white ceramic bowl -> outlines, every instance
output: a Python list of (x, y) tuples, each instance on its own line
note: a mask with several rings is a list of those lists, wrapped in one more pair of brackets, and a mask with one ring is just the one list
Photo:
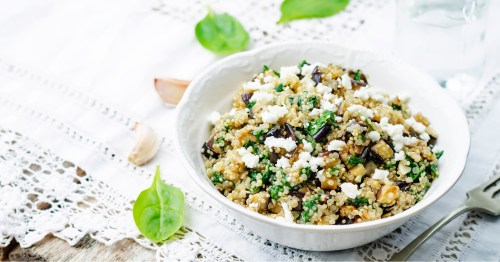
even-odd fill
[[(418, 70), (386, 56), (367, 51), (357, 50), (329, 43), (319, 42), (297, 42), (269, 46), (233, 55), (218, 62), (200, 74), (190, 85), (177, 108), (176, 133), (175, 143), (183, 163), (194, 180), (208, 195), (222, 204), (237, 219), (255, 233), (278, 243), (299, 249), (323, 251), (345, 249), (361, 245), (377, 239), (391, 232), (444, 195), (458, 180), (464, 168), (469, 148), (470, 138), (467, 122), (459, 106), (442, 89), (435, 80)], [(203, 143), (208, 140), (211, 127), (207, 119), (212, 111), (227, 112), (231, 107), (231, 99), (235, 95), (237, 87), (243, 83), (252, 79), (254, 73), (261, 71), (264, 64), (276, 69), (284, 66), (296, 64), (304, 59), (310, 62), (332, 63), (351, 68), (361, 68), (368, 76), (371, 84), (394, 94), (403, 94), (410, 97), (410, 106), (414, 112), (419, 111), (429, 118), (432, 125), (440, 134), (437, 145), (446, 151), (439, 163), (440, 176), (433, 183), (423, 200), (404, 212), (394, 216), (374, 221), (348, 225), (306, 225), (281, 223), (273, 219), (248, 210), (230, 201), (218, 192), (207, 177), (200, 149)]]

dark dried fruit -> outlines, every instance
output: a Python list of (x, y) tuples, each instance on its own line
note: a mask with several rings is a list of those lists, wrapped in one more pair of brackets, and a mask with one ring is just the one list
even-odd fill
[(286, 136), (287, 138), (291, 137), (294, 141), (297, 141), (298, 140), (296, 135), (295, 134), (293, 130), (293, 127), (287, 123), (285, 123), (285, 130)]
[(408, 183), (404, 181), (398, 181), (397, 180), (396, 185), (401, 189), (399, 190), (406, 191), (410, 188), (411, 184), (412, 183)]
[(321, 83), (321, 77), (322, 73), (318, 71), (318, 66), (317, 66), (313, 69), (312, 74), (312, 79), (316, 84), (316, 85), (320, 83)]
[(270, 162), (274, 164), (276, 164), (278, 160), (279, 156), (278, 153), (274, 152), (270, 152), (269, 157)]
[(280, 130), (278, 127), (274, 127), (276, 128), (272, 128), (266, 135), (266, 137), (273, 137), (278, 138), (282, 137)]
[(245, 93), (241, 95), (241, 97), (243, 101), (246, 104), (244, 105), (248, 105), (250, 102), (250, 100), (253, 95), (253, 93)]
[(313, 135), (313, 139), (317, 142), (324, 140), (330, 133), (332, 131), (330, 126), (329, 125), (325, 125)]
[(207, 158), (213, 157), (216, 158), (220, 155), (214, 151), (213, 148), (214, 138), (212, 137), (209, 141), (204, 143), (201, 150), (202, 155), (203, 155)]

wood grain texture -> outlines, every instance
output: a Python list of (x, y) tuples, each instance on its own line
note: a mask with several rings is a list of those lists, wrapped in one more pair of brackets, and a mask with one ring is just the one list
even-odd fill
[(50, 236), (29, 248), (24, 249), (17, 246), (8, 254), (8, 260), (13, 261), (155, 261), (155, 252), (139, 245), (132, 240), (127, 239), (118, 242), (111, 246), (106, 246), (94, 240), (87, 236), (74, 246), (69, 246), (68, 243), (55, 237)]

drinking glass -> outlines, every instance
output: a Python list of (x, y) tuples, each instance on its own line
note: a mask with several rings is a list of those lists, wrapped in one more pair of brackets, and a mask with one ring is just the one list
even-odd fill
[(485, 47), (484, 43), (486, 22), (486, 11), (489, 1), (485, 0), (397, 0), (395, 52), (400, 58), (425, 70), (433, 76), (445, 87), (447, 79), (450, 85), (458, 82), (474, 85), (481, 76), (485, 62)]

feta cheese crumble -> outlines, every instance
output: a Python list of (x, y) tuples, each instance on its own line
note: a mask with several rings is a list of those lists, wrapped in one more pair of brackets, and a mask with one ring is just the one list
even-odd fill
[(369, 118), (373, 118), (374, 114), (373, 110), (371, 109), (369, 109), (361, 105), (352, 105), (347, 108), (347, 111), (352, 113), (355, 114), (357, 113), (360, 116), (364, 116)]
[(259, 157), (258, 156), (251, 153), (251, 150), (243, 148), (240, 148), (236, 150), (237, 152), (241, 157), (246, 167), (250, 168), (254, 168), (258, 165), (259, 161)]
[(287, 152), (294, 150), (297, 146), (294, 140), (290, 137), (285, 139), (286, 138), (278, 138), (270, 136), (271, 137), (267, 137), (264, 143), (267, 147), (272, 148), (270, 147), (284, 148)]
[(294, 223), (294, 219), (293, 215), (289, 209), (288, 205), (285, 203), (283, 202), (281, 203), (284, 215), (283, 217), (276, 217), (276, 221), (277, 220), (281, 222), (290, 223)]
[(298, 66), (289, 66), (287, 67), (281, 67), (280, 70), (280, 79), (283, 83), (284, 84), (288, 84), (299, 81), (299, 77), (296, 75), (300, 73), (300, 68), (299, 70)]
[(276, 106), (268, 106), (265, 110), (265, 111), (261, 113), (261, 116), (264, 123), (274, 124), (275, 123), (288, 112), (288, 110), (286, 106), (280, 106), (274, 105)]
[(348, 196), (350, 198), (357, 198), (355, 197), (361, 194), (361, 193), (357, 185), (353, 184), (354, 183), (344, 182), (346, 183), (342, 183), (340, 187), (341, 187), (342, 192)]
[(342, 85), (345, 89), (352, 89), (351, 80), (349, 76), (347, 75), (349, 74), (343, 74), (341, 77), (341, 81), (340, 81)]
[(209, 115), (208, 119), (212, 125), (215, 125), (217, 121), (221, 118), (221, 114), (219, 112), (215, 111), (213, 112)]
[(405, 159), (405, 155), (404, 151), (400, 151), (400, 152), (395, 153), (394, 158), (396, 161), (400, 161)]
[(407, 145), (411, 145), (417, 142), (418, 140), (417, 138), (413, 137), (405, 137), (403, 136), (404, 126), (400, 124), (394, 125), (388, 123), (388, 119), (387, 117), (383, 117), (380, 121), (379, 125), (389, 136), (392, 140), (392, 143), (396, 152), (398, 152), (402, 150), (403, 146)]
[(374, 174), (372, 176), (373, 179), (380, 180), (387, 180), (388, 174), (389, 176), (389, 171), (385, 170), (375, 169)]
[(281, 158), (277, 160), (276, 166), (280, 168), (285, 168), (290, 167), (290, 163), (288, 158), (284, 157), (281, 157)]
[(381, 134), (376, 131), (371, 131), (367, 133), (367, 137), (373, 142), (375, 142), (379, 141), (381, 137), (380, 135)]
[(344, 141), (338, 140), (334, 140), (330, 142), (327, 149), (329, 150), (327, 151), (339, 151), (343, 148), (342, 147), (346, 146), (346, 143)]
[(417, 122), (413, 117), (405, 120), (405, 124), (406, 124), (412, 128), (413, 130), (419, 134), (421, 134), (425, 132), (426, 126), (419, 122)]
[(304, 139), (303, 141), (302, 139), (303, 147), (304, 151), (311, 153), (313, 151), (313, 147), (311, 143), (310, 143)]
[(254, 92), (250, 99), (250, 101), (261, 102), (265, 103), (273, 101), (275, 96), (273, 94), (259, 91), (255, 92)]

